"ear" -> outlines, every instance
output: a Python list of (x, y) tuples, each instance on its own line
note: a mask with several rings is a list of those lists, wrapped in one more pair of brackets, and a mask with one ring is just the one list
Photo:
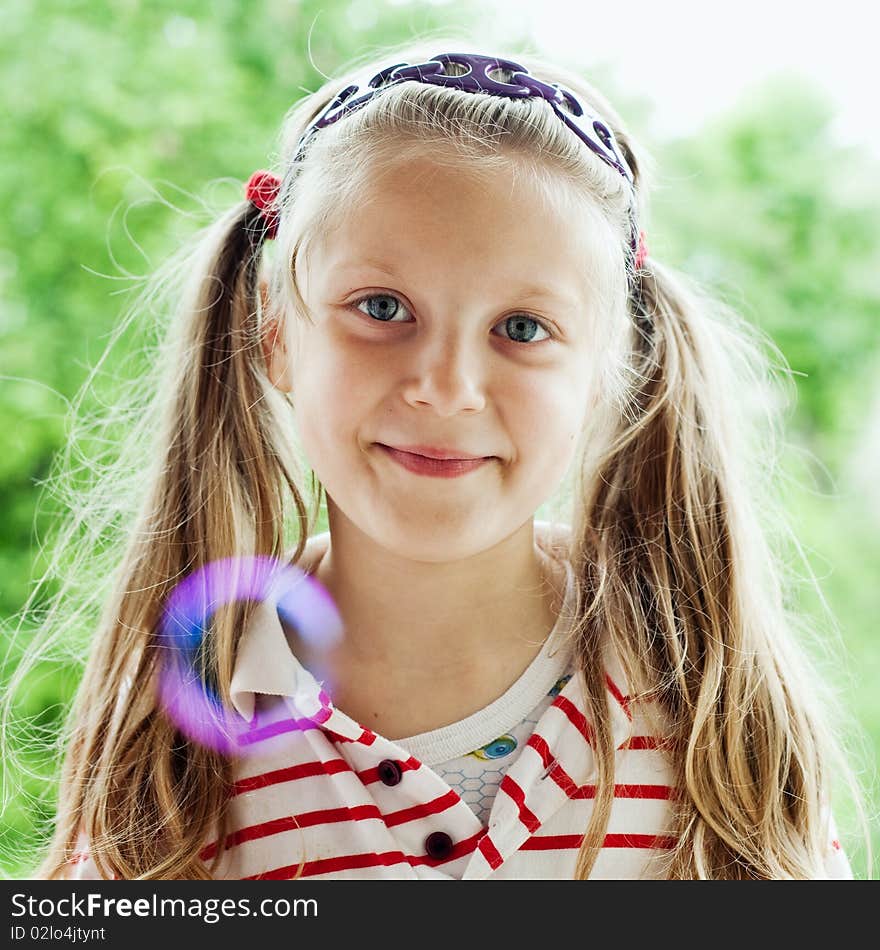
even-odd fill
[(265, 322), (265, 327), (262, 344), (268, 377), (273, 386), (284, 392), (291, 392), (293, 387), (291, 370), (290, 349), (288, 343), (286, 326), (269, 299), (268, 285), (264, 277), (259, 280), (259, 291), (262, 311)]

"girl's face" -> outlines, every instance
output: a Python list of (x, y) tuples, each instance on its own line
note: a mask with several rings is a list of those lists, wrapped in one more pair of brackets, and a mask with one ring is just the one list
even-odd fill
[[(425, 159), (384, 169), (321, 242), (315, 242), (297, 262), (296, 277), (314, 321), (288, 328), (291, 361), (287, 369), (303, 448), (330, 501), (358, 530), (387, 550), (419, 561), (448, 561), (486, 551), (525, 524), (565, 477), (589, 405), (598, 362), (595, 351), (597, 312), (586, 279), (590, 240), (596, 241), (572, 197), (571, 213), (562, 220), (527, 177), (514, 181), (512, 170), (483, 181)], [(454, 478), (415, 473), (384, 447), (434, 447), (456, 455), (488, 458), (482, 465)]]

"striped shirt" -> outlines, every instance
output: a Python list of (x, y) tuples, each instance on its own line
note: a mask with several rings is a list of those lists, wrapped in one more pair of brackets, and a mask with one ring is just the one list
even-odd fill
[[(249, 754), (236, 760), (226, 850), (214, 875), (217, 879), (340, 879), (454, 880), (573, 879), (579, 847), (594, 805), (596, 770), (580, 675), (561, 680), (518, 752), (501, 776), (485, 823), (437, 768), (424, 763), (402, 740), (393, 741), (364, 727), (337, 707), (315, 677), (299, 663), (290, 648), (274, 603), (261, 602), (241, 640), (231, 688), (234, 706), (249, 721), (258, 709), (261, 725)], [(614, 800), (604, 842), (590, 875), (591, 879), (648, 879), (665, 877), (664, 862), (672, 845), (670, 803), (675, 796), (673, 772), (656, 707), (630, 701), (623, 669), (607, 648), (603, 658), (615, 758)], [(567, 587), (558, 620), (536, 662), (564, 646), (574, 600), (572, 571), (566, 562)], [(534, 662), (499, 700), (461, 723), (479, 733), (481, 721), (495, 733), (499, 704), (536, 670)], [(850, 866), (836, 841), (829, 843), (827, 873), (831, 878), (852, 878)], [(84, 840), (70, 867), (70, 878), (95, 878), (97, 873)], [(212, 840), (200, 853), (206, 862), (215, 855), (218, 845)], [(424, 748), (425, 733), (410, 744)], [(443, 730), (454, 736), (456, 724)]]

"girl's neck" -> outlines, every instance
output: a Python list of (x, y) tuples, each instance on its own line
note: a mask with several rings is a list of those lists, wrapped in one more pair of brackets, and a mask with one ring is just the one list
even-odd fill
[(314, 575), (329, 592), (342, 616), (345, 632), (342, 642), (332, 651), (318, 652), (288, 631), (293, 651), (306, 668), (326, 685), (335, 704), (352, 717), (389, 737), (395, 732), (408, 736), (458, 720), (489, 704), (509, 687), (537, 655), (554, 625), (562, 605), (565, 583), (564, 567), (546, 555), (536, 543), (532, 521), (492, 549), (458, 562), (430, 563), (403, 560), (369, 542), (365, 544), (362, 532), (338, 531), (339, 521), (320, 545), (312, 543), (300, 566)]

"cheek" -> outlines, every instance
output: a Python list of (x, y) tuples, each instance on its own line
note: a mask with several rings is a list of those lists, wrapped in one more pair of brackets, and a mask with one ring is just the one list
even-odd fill
[(563, 455), (567, 458), (583, 428), (589, 395), (587, 382), (582, 375), (550, 373), (543, 376), (537, 374), (525, 385), (518, 387), (516, 394), (512, 394), (510, 424), (519, 435), (522, 451), (527, 451), (530, 446), (540, 451), (542, 461), (550, 466)]
[(293, 382), (293, 400), (304, 449), (318, 457), (324, 447), (334, 446), (336, 451), (346, 435), (356, 430), (358, 421), (366, 407), (374, 404), (377, 397), (377, 375), (365, 362), (349, 349), (339, 346), (322, 334), (313, 331), (303, 341), (298, 353)]

